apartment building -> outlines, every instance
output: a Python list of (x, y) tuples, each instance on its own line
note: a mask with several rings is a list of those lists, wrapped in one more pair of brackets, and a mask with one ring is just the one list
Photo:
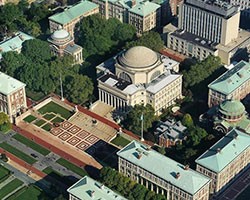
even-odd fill
[(137, 104), (144, 104), (142, 105), (150, 104), (154, 108), (157, 115), (161, 114), (162, 109), (166, 108), (174, 104), (176, 99), (182, 98), (182, 75), (178, 74), (179, 63), (147, 48), (142, 46), (136, 46), (120, 53), (114, 57), (97, 66), (99, 100), (121, 111), (126, 112), (133, 106)]
[(155, 3), (151, 2), (147, 0), (114, 0), (116, 1), (110, 0), (93, 0), (93, 2), (99, 5), (100, 13), (101, 15), (107, 19), (110, 18), (116, 18), (120, 20), (121, 22), (130, 24), (135, 26), (138, 34), (151, 30), (160, 26), (161, 22), (161, 10), (160, 8), (161, 6)]
[(250, 93), (250, 63), (243, 61), (238, 62), (233, 68), (227, 71), (211, 83), (208, 86), (209, 90), (208, 95), (208, 106), (211, 107), (217, 105), (226, 100), (230, 100), (231, 99), (236, 100), (240, 100)]
[(99, 13), (99, 6), (96, 4), (92, 2), (85, 0), (83, 0), (78, 3), (65, 9), (63, 12), (55, 14), (49, 17), (49, 22), (50, 32), (53, 33), (57, 30), (59, 29), (63, 29), (70, 33), (70, 34), (74, 39), (74, 29), (76, 24), (84, 17), (98, 13)]
[(11, 122), (14, 122), (15, 117), (19, 115), (23, 111), (27, 108), (27, 106), (25, 88), (26, 85), (18, 80), (13, 78), (2, 72), (0, 72), (0, 112), (2, 112), (6, 113), (9, 117)]
[(143, 144), (136, 141), (132, 141), (132, 142), (118, 152), (117, 151), (118, 159), (118, 166), (119, 172), (140, 184), (144, 185), (149, 189), (165, 196), (169, 200), (181, 199), (198, 200), (209, 200), (209, 189), (210, 179), (203, 175), (191, 169), (187, 166), (185, 166), (151, 149)]
[(68, 187), (67, 191), (69, 194), (69, 200), (99, 200), (103, 199), (110, 200), (127, 200), (127, 199), (114, 192), (110, 189), (97, 181), (87, 176), (84, 176), (83, 178), (78, 181), (73, 185), (69, 188)]
[(224, 190), (230, 183), (232, 181), (237, 178), (238, 175), (245, 169), (249, 167), (250, 159), (250, 136), (236, 129), (232, 129), (229, 133), (220, 140), (208, 150), (198, 158), (196, 160), (197, 165), (196, 170), (199, 172), (212, 179), (210, 187), (210, 193), (217, 194)]

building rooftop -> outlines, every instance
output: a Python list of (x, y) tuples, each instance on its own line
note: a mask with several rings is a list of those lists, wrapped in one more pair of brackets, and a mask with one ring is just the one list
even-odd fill
[(223, 102), (219, 105), (219, 109), (220, 113), (221, 113), (228, 116), (238, 116), (242, 115), (245, 111), (245, 108), (243, 104), (238, 100), (227, 100)]
[(218, 50), (216, 49), (216, 45), (218, 45), (218, 43), (212, 42), (200, 37), (193, 34), (187, 32), (183, 30), (178, 29), (178, 30), (175, 31), (170, 34), (181, 39), (188, 41), (190, 43), (194, 43), (192, 44), (198, 45), (210, 50), (214, 51)]
[(3, 95), (8, 95), (26, 86), (25, 84), (18, 80), (9, 76), (6, 74), (2, 72), (0, 72), (0, 93), (5, 94)]
[(2, 53), (10, 51), (20, 51), (22, 47), (23, 42), (25, 42), (27, 40), (33, 39), (35, 38), (29, 35), (19, 31), (19, 32), (16, 33), (15, 36), (7, 40), (1, 42), (0, 45), (0, 60), (2, 57)]
[(106, 200), (125, 200), (127, 199), (123, 197), (114, 192), (110, 189), (102, 184), (87, 176), (85, 176), (69, 188), (67, 189), (68, 193), (69, 193), (78, 198), (81, 200), (101, 200), (99, 199)]
[[(198, 191), (205, 185), (210, 182), (210, 179), (203, 175), (191, 169), (185, 169), (185, 166), (151, 149), (149, 151), (149, 148), (143, 144), (136, 141), (133, 141), (118, 152), (117, 155), (142, 168), (158, 177), (159, 177), (181, 189), (193, 195)], [(180, 174), (179, 178), (176, 178), (176, 173)], [(141, 157), (137, 156), (141, 155)]]
[(73, 53), (78, 51), (82, 49), (82, 47), (76, 44), (72, 44), (74, 45), (67, 45), (65, 49), (65, 51), (69, 53)]
[(236, 64), (233, 68), (227, 71), (211, 83), (207, 86), (211, 89), (219, 92), (223, 94), (228, 95), (238, 88), (247, 81), (249, 80), (250, 76), (250, 63), (248, 63), (244, 61), (240, 61), (240, 62)]
[(55, 14), (49, 17), (49, 21), (50, 20), (54, 21), (62, 25), (66, 24), (75, 19), (81, 16), (86, 14), (90, 11), (99, 7), (98, 5), (92, 2), (85, 0), (84, 0), (79, 3), (74, 5), (73, 6), (66, 9), (63, 12)]
[(228, 18), (232, 16), (236, 13), (240, 11), (240, 8), (237, 6), (231, 4), (227, 2), (220, 0), (185, 0), (185, 3), (205, 10), (209, 12), (216, 13), (214, 14), (220, 15), (226, 18)]
[(153, 12), (154, 12), (161, 7), (161, 6), (155, 3), (149, 2), (150, 1), (146, 1), (142, 0), (144, 1), (137, 1), (135, 6), (130, 9), (129, 8), (129, 12), (131, 12), (141, 16), (144, 17), (152, 13)]
[(220, 140), (208, 150), (197, 159), (196, 158), (196, 163), (205, 167), (215, 172), (219, 172), (223, 170), (227, 165), (235, 159), (244, 151), (250, 146), (250, 136), (237, 129), (232, 129), (227, 135)]

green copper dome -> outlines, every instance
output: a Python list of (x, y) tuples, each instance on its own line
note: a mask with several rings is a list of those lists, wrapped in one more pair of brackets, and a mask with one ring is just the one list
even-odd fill
[(240, 101), (236, 100), (227, 100), (220, 104), (219, 109), (220, 113), (221, 113), (227, 116), (236, 116), (243, 115), (245, 111), (245, 107), (244, 106)]

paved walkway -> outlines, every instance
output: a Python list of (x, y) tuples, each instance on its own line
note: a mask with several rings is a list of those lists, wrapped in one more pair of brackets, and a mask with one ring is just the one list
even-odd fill
[[(8, 177), (9, 178), (4, 181), (0, 183), (0, 189), (4, 186), (16, 178), (12, 175)], [(1, 163), (2, 163), (2, 162), (1, 161)]]
[(19, 190), (25, 186), (24, 184), (20, 186), (15, 189), (5, 196), (2, 200), (5, 200), (6, 199)]

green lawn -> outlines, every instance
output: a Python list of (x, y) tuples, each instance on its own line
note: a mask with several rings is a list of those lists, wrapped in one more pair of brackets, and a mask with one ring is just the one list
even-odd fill
[(43, 191), (34, 185), (32, 185), (23, 189), (23, 188), (20, 190), (15, 194), (9, 198), (7, 199), (10, 200), (37, 200), (41, 199), (41, 198)]
[(51, 129), (51, 125), (48, 123), (45, 124), (45, 125), (41, 127), (43, 130), (44, 128), (44, 130), (49, 132)]
[(63, 107), (57, 104), (52, 101), (50, 102), (38, 110), (40, 113), (45, 114), (45, 113), (49, 113), (54, 112), (52, 113), (60, 114), (63, 118), (68, 119), (71, 115), (72, 117), (72, 113), (70, 111)]
[(61, 165), (75, 173), (81, 176), (83, 176), (87, 175), (87, 172), (83, 169), (77, 166), (62, 158), (61, 158), (56, 161), (56, 162)]
[(34, 117), (36, 116), (30, 115), (23, 119), (24, 121), (29, 123), (35, 120), (36, 119), (38, 118)]
[(43, 98), (44, 97), (46, 96), (41, 92), (36, 92), (30, 91), (30, 90), (26, 88), (26, 93), (28, 97), (35, 101), (37, 101)]
[(36, 126), (40, 126), (39, 127), (43, 125), (46, 121), (45, 121), (41, 119), (37, 121), (34, 123)]
[(64, 121), (62, 118), (58, 117), (55, 118), (50, 122), (57, 123), (59, 122), (59, 123)]
[(53, 119), (51, 118), (55, 117), (55, 115), (51, 113), (47, 113), (49, 114), (46, 114), (42, 117), (48, 120)]
[(15, 139), (29, 147), (43, 155), (44, 155), (44, 156), (49, 154), (50, 152), (50, 151), (44, 148), (31, 140), (30, 140), (26, 138), (21, 135), (17, 134), (16, 134), (12, 137)]
[(124, 147), (125, 146), (129, 143), (130, 143), (130, 141), (121, 136), (117, 136), (116, 138), (111, 141), (111, 143), (115, 144), (115, 145)]
[(7, 151), (13, 154), (24, 161), (30, 164), (32, 164), (36, 162), (36, 160), (30, 156), (26, 154), (21, 151), (10, 145), (5, 142), (1, 143), (0, 142), (0, 147), (1, 147)]
[(245, 200), (249, 199), (250, 195), (250, 186), (249, 186), (235, 199), (238, 200)]
[(13, 180), (6, 185), (1, 188), (0, 191), (0, 199), (4, 199), (2, 198), (4, 197), (17, 188), (23, 184), (23, 182), (18, 179), (15, 179)]
[(2, 166), (0, 166), (0, 183), (7, 179), (10, 175), (10, 171), (6, 168)]

